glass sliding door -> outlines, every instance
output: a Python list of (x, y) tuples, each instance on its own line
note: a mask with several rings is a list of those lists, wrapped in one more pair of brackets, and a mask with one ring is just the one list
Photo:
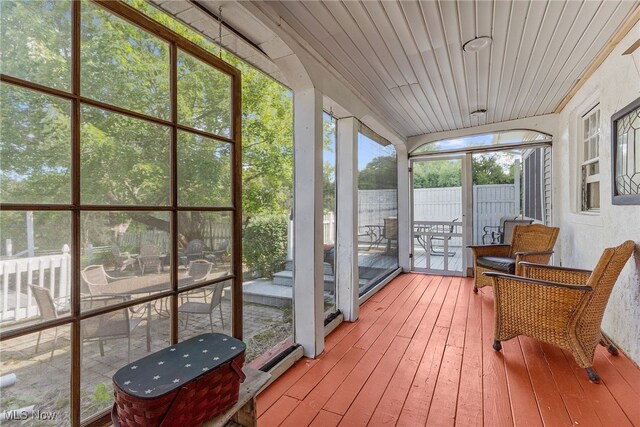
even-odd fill
[(465, 158), (460, 156), (434, 159), (417, 159), (412, 161), (411, 171), (412, 183), (412, 270), (447, 275), (462, 275), (465, 270), (463, 223), (465, 204), (463, 166)]
[(386, 141), (371, 139), (375, 135), (367, 129), (366, 136), (364, 131), (358, 134), (358, 249), (358, 258), (360, 295), (364, 294), (398, 268), (397, 211), (398, 204), (397, 185), (397, 161), (396, 150), (392, 144)]

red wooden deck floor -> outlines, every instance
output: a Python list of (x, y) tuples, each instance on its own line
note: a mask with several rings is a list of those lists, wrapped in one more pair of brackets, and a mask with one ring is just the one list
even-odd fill
[(397, 278), (363, 305), (360, 318), (356, 323), (344, 323), (327, 337), (325, 352), (315, 360), (303, 358), (258, 397), (258, 427), (287, 426), (424, 426), (543, 426), (640, 426), (640, 369), (624, 356), (612, 357), (600, 346), (596, 352), (595, 367), (603, 381), (598, 385), (590, 383), (569, 353), (525, 337), (520, 337), (503, 343), (503, 350), (500, 354), (491, 348), (493, 337), (493, 298), (490, 288), (483, 288), (479, 295), (472, 294), (472, 279), (406, 274)]

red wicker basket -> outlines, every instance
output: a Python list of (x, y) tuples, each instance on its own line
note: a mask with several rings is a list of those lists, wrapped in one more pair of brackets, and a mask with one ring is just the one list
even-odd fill
[[(116, 427), (185, 426), (197, 426), (237, 402), (239, 395), (239, 384), (245, 377), (242, 371), (245, 347), (242, 342), (222, 334), (204, 334), (151, 355), (130, 364), (119, 370), (114, 376), (115, 402), (112, 409), (112, 421)], [(180, 375), (186, 379), (181, 386), (170, 378)], [(165, 365), (156, 368), (161, 375), (153, 375), (152, 369), (159, 365)], [(199, 370), (203, 373), (194, 376), (191, 371)], [(215, 366), (201, 368), (202, 364), (210, 365), (212, 361)], [(195, 360), (199, 355), (202, 359), (203, 353), (207, 358), (203, 360)], [(194, 363), (185, 363), (191, 355)], [(225, 348), (217, 348), (218, 343), (224, 343)], [(233, 357), (229, 359), (229, 348), (233, 349), (232, 353)], [(145, 394), (154, 395), (145, 399)]]

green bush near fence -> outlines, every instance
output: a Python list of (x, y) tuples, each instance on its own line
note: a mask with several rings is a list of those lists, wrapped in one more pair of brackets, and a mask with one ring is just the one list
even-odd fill
[(287, 254), (287, 215), (272, 215), (252, 218), (249, 222), (244, 231), (243, 240), (243, 250), (244, 260), (250, 271), (257, 272), (262, 276), (270, 276), (281, 269)]

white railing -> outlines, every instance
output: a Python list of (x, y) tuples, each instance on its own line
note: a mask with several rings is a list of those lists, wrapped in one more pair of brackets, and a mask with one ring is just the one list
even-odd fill
[(0, 302), (0, 322), (21, 320), (38, 314), (37, 306), (28, 285), (32, 284), (44, 287), (49, 290), (54, 298), (69, 297), (71, 278), (71, 257), (69, 251), (69, 247), (65, 245), (61, 254), (23, 258), (6, 259), (0, 261), (1, 293), (2, 298)]
[(336, 234), (335, 229), (336, 226), (335, 215), (332, 211), (323, 216), (323, 244), (335, 244), (335, 238)]

